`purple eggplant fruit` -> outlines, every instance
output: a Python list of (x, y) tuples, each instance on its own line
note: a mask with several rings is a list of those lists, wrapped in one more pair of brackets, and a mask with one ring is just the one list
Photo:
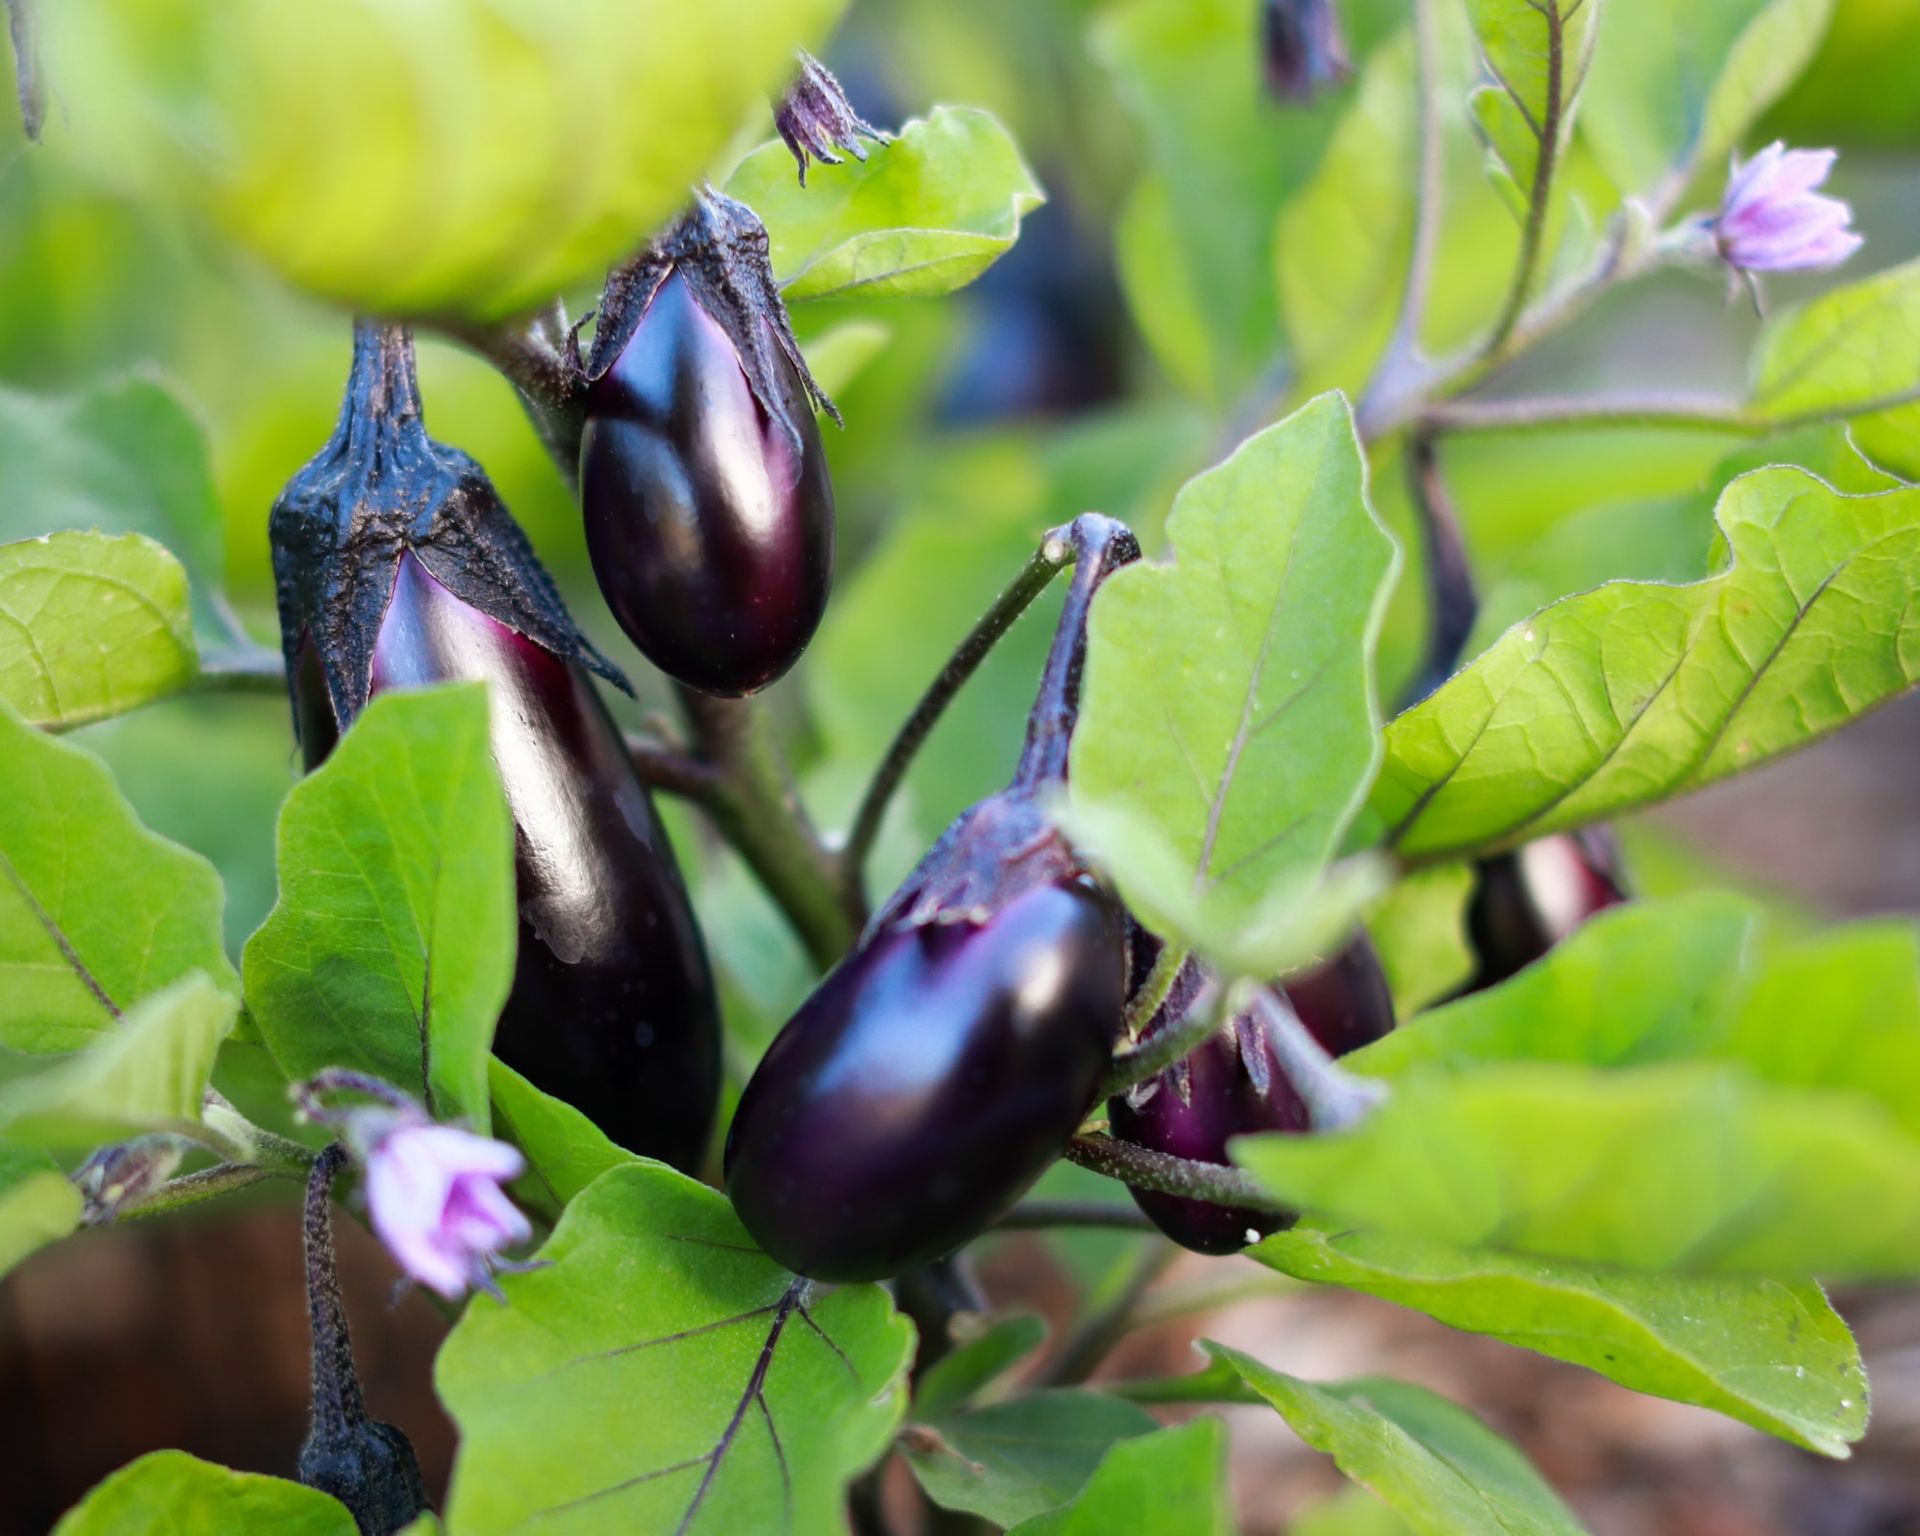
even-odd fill
[(1138, 550), (1129, 532), (1111, 520), (1088, 513), (1069, 530), (1079, 560), (1011, 787), (965, 811), (876, 915), (852, 953), (826, 978), (775, 1039), (743, 1093), (726, 1145), (727, 1188), (739, 1217), (762, 1248), (799, 1273), (834, 1282), (885, 1278), (950, 1253), (979, 1233), (1059, 1156), (1096, 1099), (1121, 1015), (1126, 974), (1126, 923), (1045, 813), (1043, 793), (1063, 782), (1085, 651), (1085, 617), (1098, 582)]
[(580, 464), (580, 490), (589, 554), (602, 592), (621, 627), (649, 660), (677, 681), (713, 695), (743, 695), (763, 688), (793, 666), (824, 614), (833, 572), (835, 503), (813, 407), (832, 409), (807, 372), (767, 264), (767, 233), (747, 208), (715, 194), (702, 193), (693, 210), (663, 240), (609, 281), (589, 373)]
[(1549, 836), (1479, 862), (1467, 913), (1467, 929), (1478, 968), (1461, 992), (1469, 993), (1499, 984), (1540, 958), (1594, 915), (1628, 899), (1617, 843), (1608, 828), (1597, 826)]
[[(1304, 1132), (1312, 1127), (1307, 1102), (1285, 1070), (1261, 1015), (1243, 1012), (1185, 1058), (1140, 1086), (1108, 1101), (1114, 1138), (1189, 1160), (1228, 1166), (1227, 1144), (1233, 1137), (1268, 1132)], [(1277, 987), (1318, 1046), (1335, 1058), (1385, 1036), (1395, 1023), (1386, 976), (1370, 940), (1363, 932), (1335, 957), (1287, 979)], [(1229, 1254), (1291, 1224), (1293, 1218), (1273, 1212), (1229, 1207), (1135, 1187), (1134, 1200), (1162, 1232), (1185, 1247), (1207, 1254)], [(1201, 995), (1209, 979), (1200, 962), (1189, 959), (1143, 1036), (1177, 1022)], [(1158, 940), (1135, 928), (1133, 983), (1143, 983), (1158, 948)]]
[(576, 1106), (618, 1144), (690, 1171), (703, 1157), (717, 1104), (720, 1071), (718, 1007), (708, 962), (669, 841), (588, 673), (625, 682), (574, 627), (544, 570), (475, 462), (428, 439), (421, 421), (411, 342), (405, 330), (360, 325), (342, 423), (327, 448), (291, 482), (274, 508), (270, 531), (299, 742), (308, 768), (319, 765), (374, 692), (467, 680), (488, 682), (493, 751), (515, 824), (520, 925), (514, 985), (493, 1040), (496, 1054), (536, 1086)]

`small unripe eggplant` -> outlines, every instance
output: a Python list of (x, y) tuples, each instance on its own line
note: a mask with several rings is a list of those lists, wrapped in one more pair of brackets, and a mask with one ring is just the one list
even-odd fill
[(834, 549), (834, 499), (813, 406), (830, 408), (807, 372), (767, 264), (765, 231), (744, 205), (704, 192), (691, 213), (661, 242), (609, 281), (587, 386), (579, 487), (589, 552), (603, 596), (629, 638), (658, 668), (688, 686), (718, 695), (750, 694), (775, 680), (797, 660), (821, 621), (831, 584)]
[(720, 1078), (718, 1005), (704, 947), (666, 834), (588, 672), (623, 680), (573, 627), (548, 578), (475, 463), (428, 440), (420, 421), (410, 342), (403, 332), (360, 327), (341, 432), (275, 504), (271, 533), (300, 744), (308, 768), (317, 767), (373, 693), (454, 681), (488, 682), (492, 747), (515, 825), (520, 924), (514, 985), (493, 1040), (497, 1055), (536, 1086), (573, 1104), (621, 1146), (693, 1170), (710, 1137)]
[[(1112, 1134), (1120, 1140), (1189, 1160), (1228, 1166), (1227, 1144), (1233, 1137), (1268, 1132), (1304, 1132), (1312, 1127), (1308, 1104), (1275, 1052), (1271, 1036), (1257, 1013), (1242, 1013), (1191, 1054), (1146, 1083), (1108, 1101)], [(1310, 1036), (1329, 1056), (1338, 1057), (1390, 1033), (1394, 1022), (1391, 994), (1372, 943), (1363, 932), (1331, 960), (1290, 977), (1279, 988)], [(1185, 1247), (1207, 1254), (1231, 1253), (1292, 1224), (1293, 1217), (1275, 1212), (1231, 1207), (1134, 1187), (1135, 1203), (1165, 1234)], [(1189, 960), (1144, 1035), (1176, 1022), (1203, 992), (1207, 975), (1197, 961)], [(1135, 928), (1135, 956), (1157, 954), (1158, 941)], [(1147, 974), (1136, 958), (1135, 983)]]
[(1467, 929), (1478, 967), (1462, 994), (1494, 986), (1536, 961), (1598, 912), (1628, 899), (1617, 844), (1608, 828), (1591, 827), (1568, 833), (1555, 834), (1479, 862), (1467, 914)]
[(1027, 744), (1010, 788), (965, 811), (876, 915), (859, 942), (781, 1031), (744, 1091), (726, 1143), (726, 1187), (743, 1224), (768, 1253), (802, 1274), (833, 1281), (877, 1280), (945, 1255), (977, 1235), (1059, 1156), (1095, 1100), (1120, 1020), (1127, 971), (1125, 919), (1048, 818), (1042, 796), (1063, 780), (1085, 646), (1085, 619), (1094, 589), (1112, 568), (1138, 554), (1130, 533), (1091, 513), (1071, 527), (1080, 558), (1029, 726)]

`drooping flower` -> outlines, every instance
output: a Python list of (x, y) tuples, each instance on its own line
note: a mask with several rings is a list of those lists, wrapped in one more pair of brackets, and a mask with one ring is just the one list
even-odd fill
[(1713, 232), (1720, 256), (1732, 267), (1749, 272), (1821, 269), (1839, 265), (1862, 245), (1862, 237), (1851, 229), (1852, 210), (1845, 201), (1814, 191), (1825, 181), (1838, 155), (1834, 150), (1789, 150), (1778, 140), (1744, 163), (1735, 161)]
[(803, 51), (798, 54), (799, 72), (775, 110), (776, 128), (797, 161), (800, 185), (805, 186), (810, 157), (828, 165), (841, 165), (845, 154), (864, 162), (869, 154), (859, 140), (864, 137), (882, 145), (891, 141), (891, 135), (867, 122), (856, 112), (839, 81), (816, 59)]
[[(408, 1276), (453, 1301), (475, 1288), (497, 1293), (492, 1277), (504, 1249), (531, 1237), (531, 1225), (500, 1187), (525, 1171), (525, 1160), (514, 1147), (455, 1126), (436, 1123), (417, 1102), (388, 1083), (356, 1073), (331, 1068), (294, 1090), (306, 1119), (339, 1126), (342, 1137), (364, 1167), (368, 1210), (373, 1230)], [(322, 1107), (321, 1095), (343, 1091), (365, 1094), (379, 1102), (340, 1109)]]

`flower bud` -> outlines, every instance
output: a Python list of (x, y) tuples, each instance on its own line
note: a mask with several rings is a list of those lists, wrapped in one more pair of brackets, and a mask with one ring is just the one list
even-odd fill
[(842, 164), (841, 154), (849, 154), (863, 163), (869, 154), (859, 140), (864, 137), (882, 145), (891, 141), (891, 136), (867, 122), (855, 112), (839, 81), (815, 58), (803, 51), (798, 54), (799, 72), (775, 111), (776, 128), (797, 162), (799, 183), (804, 187), (810, 157), (830, 166)]
[(1262, 0), (1261, 21), (1264, 74), (1269, 91), (1279, 100), (1292, 104), (1310, 104), (1320, 89), (1344, 81), (1352, 72), (1334, 0)]
[(82, 1223), (92, 1227), (112, 1222), (125, 1209), (133, 1208), (171, 1177), (182, 1161), (188, 1145), (182, 1137), (156, 1133), (97, 1150), (70, 1177), (83, 1196)]

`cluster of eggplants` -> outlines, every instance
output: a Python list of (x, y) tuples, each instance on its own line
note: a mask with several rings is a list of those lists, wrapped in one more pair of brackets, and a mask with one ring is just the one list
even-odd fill
[(746, 206), (707, 189), (664, 236), (610, 278), (601, 302), (586, 389), (579, 479), (588, 550), (601, 591), (625, 633), (648, 659), (675, 680), (706, 693), (738, 697), (763, 688), (790, 668), (812, 637), (826, 608), (834, 561), (834, 501), (814, 409), (838, 416), (807, 370), (773, 280), (765, 228)]
[(523, 534), (474, 460), (429, 438), (422, 421), (411, 337), (405, 329), (360, 323), (340, 422), (325, 449), (290, 481), (271, 512), (270, 539), (298, 740), (309, 770), (321, 762), (376, 692), (473, 679), (488, 683), (493, 752), (515, 824), (519, 927), (515, 981), (494, 1040), (496, 1054), (540, 1088), (575, 1105), (618, 1144), (691, 1170), (710, 1136), (719, 1088), (719, 1023), (713, 979), (671, 846), (589, 674), (627, 684), (576, 628)]
[(951, 1252), (980, 1232), (1058, 1157), (1095, 1101), (1122, 1016), (1127, 966), (1125, 917), (1053, 825), (1043, 801), (1065, 778), (1092, 595), (1108, 572), (1139, 554), (1131, 533), (1111, 519), (1086, 513), (1064, 532), (1079, 556), (1012, 784), (962, 814), (874, 917), (856, 946), (785, 1025), (748, 1083), (733, 1120), (726, 1148), (726, 1187), (741, 1220), (764, 1250), (800, 1274), (831, 1281), (882, 1279)]
[[(1239, 1014), (1190, 1055), (1108, 1103), (1113, 1137), (1173, 1157), (1225, 1166), (1230, 1138), (1265, 1132), (1304, 1132), (1313, 1128), (1307, 1102), (1278, 1057), (1263, 1016), (1252, 1010)], [(1336, 1058), (1384, 1036), (1395, 1026), (1391, 992), (1372, 942), (1362, 933), (1332, 958), (1275, 986), (1317, 1045)], [(1162, 1232), (1185, 1247), (1207, 1254), (1230, 1254), (1291, 1223), (1294, 1217), (1133, 1188), (1134, 1201)], [(1143, 1041), (1180, 1022), (1210, 988), (1211, 979), (1201, 962), (1189, 957), (1142, 1034)], [(1161, 945), (1136, 926), (1130, 994), (1145, 983)]]

